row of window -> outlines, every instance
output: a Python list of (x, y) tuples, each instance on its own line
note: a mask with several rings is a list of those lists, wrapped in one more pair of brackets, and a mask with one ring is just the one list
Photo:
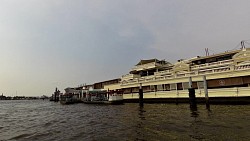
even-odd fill
[[(142, 88), (144, 92), (148, 92), (163, 91), (180, 90), (185, 90), (189, 88), (189, 83), (187, 82), (182, 82), (184, 83), (179, 83), (167, 84), (155, 85), (143, 86)], [(132, 88), (127, 88), (123, 89), (123, 91), (125, 94), (128, 93), (134, 93), (139, 92), (139, 87), (134, 87)], [(203, 89), (204, 87), (203, 82), (193, 82), (192, 87), (194, 88)]]

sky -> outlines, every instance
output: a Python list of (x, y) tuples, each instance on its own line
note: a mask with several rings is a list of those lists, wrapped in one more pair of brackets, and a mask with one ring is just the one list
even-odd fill
[(91, 84), (112, 79), (119, 78), (123, 75), (128, 73), (132, 67), (142, 59), (152, 59), (150, 58), (164, 59), (172, 63), (180, 59), (185, 59), (197, 56), (205, 56), (205, 48), (209, 48), (210, 54), (223, 52), (231, 49), (240, 48), (239, 44), (241, 40), (250, 40), (250, 0), (175, 0), (0, 0), (0, 92), (7, 96), (32, 96), (51, 95), (57, 86), (62, 93), (66, 87), (73, 87), (83, 84)]

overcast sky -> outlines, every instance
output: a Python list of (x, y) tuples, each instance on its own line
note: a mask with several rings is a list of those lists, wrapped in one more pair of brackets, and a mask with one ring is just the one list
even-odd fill
[(21, 95), (30, 96), (51, 95), (57, 86), (62, 92), (65, 87), (73, 87), (83, 83), (91, 84), (97, 82), (117, 78), (126, 73), (141, 59), (148, 59), (152, 58), (165, 59), (172, 63), (179, 59), (185, 59), (200, 55), (205, 55), (204, 48), (209, 48), (210, 53), (218, 53), (236, 48), (240, 41), (250, 39), (250, 0), (135, 0), (0, 0), (0, 93), (10, 96)]

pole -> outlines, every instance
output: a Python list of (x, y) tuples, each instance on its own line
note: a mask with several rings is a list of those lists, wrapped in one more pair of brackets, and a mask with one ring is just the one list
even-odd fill
[(207, 85), (206, 77), (204, 74), (203, 79), (204, 85), (204, 89), (206, 104), (206, 108), (209, 109), (210, 109), (209, 99)]
[(143, 93), (142, 84), (140, 82), (139, 93), (139, 103), (140, 107), (143, 107)]

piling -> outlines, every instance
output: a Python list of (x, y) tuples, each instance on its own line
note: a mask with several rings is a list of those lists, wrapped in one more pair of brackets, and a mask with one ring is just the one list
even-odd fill
[(108, 88), (107, 97), (108, 101), (109, 99), (110, 92)]
[(189, 94), (189, 98), (190, 108), (195, 110), (196, 108), (197, 110), (197, 105), (195, 93), (195, 89), (193, 88), (192, 87), (192, 80), (190, 76), (189, 78), (189, 90), (188, 88)]
[(142, 107), (143, 107), (144, 102), (143, 101), (143, 93), (142, 84), (140, 82), (139, 93), (139, 106)]
[(197, 106), (195, 93), (195, 89), (194, 88), (190, 88), (188, 89), (189, 91), (189, 97), (190, 107), (192, 108), (196, 108)]
[(206, 76), (205, 75), (203, 76), (204, 88), (205, 97), (206, 105), (206, 109), (210, 110), (209, 98), (208, 93), (207, 85)]

